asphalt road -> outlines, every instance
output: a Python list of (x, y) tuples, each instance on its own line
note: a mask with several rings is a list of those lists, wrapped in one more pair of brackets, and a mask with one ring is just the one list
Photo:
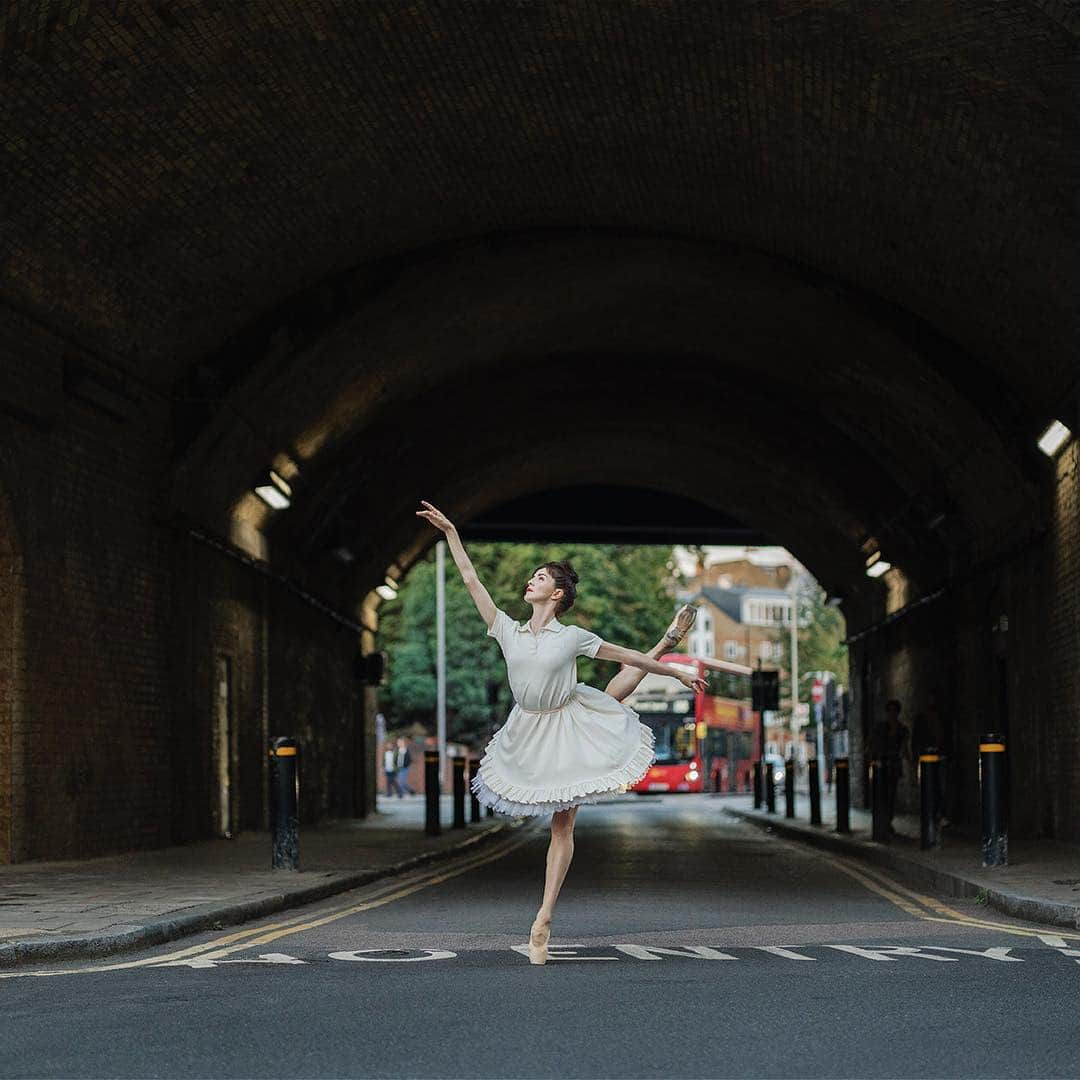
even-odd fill
[(577, 818), (575, 856), (556, 910), (548, 965), (529, 965), (523, 946), (541, 894), (548, 824), (534, 822), (468, 857), (385, 881), (297, 911), (107, 961), (3, 973), (0, 979), (0, 1077), (323, 1077), (892, 1077), (896, 1076), (1073, 1077), (1080, 1074), (1080, 1027), (1075, 1023), (1080, 971), (1080, 936), (1001, 917), (975, 903), (920, 894), (874, 870), (777, 839), (723, 815), (721, 798), (665, 796), (581, 809)]

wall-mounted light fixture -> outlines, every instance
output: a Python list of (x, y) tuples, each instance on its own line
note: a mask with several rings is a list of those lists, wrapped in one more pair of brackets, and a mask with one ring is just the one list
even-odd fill
[(290, 505), (292, 492), (291, 485), (272, 468), (269, 472), (270, 483), (256, 486), (255, 493), (270, 507), (277, 510), (286, 508)]
[(883, 559), (880, 550), (872, 553), (866, 560), (866, 573), (868, 577), (875, 578), (880, 577), (891, 568), (891, 564)]
[(384, 584), (377, 586), (375, 590), (380, 597), (385, 600), (392, 600), (396, 598), (398, 594), (395, 590)]
[(1054, 420), (1049, 424), (1040, 437), (1037, 445), (1042, 452), (1049, 457), (1053, 457), (1064, 446), (1071, 436), (1071, 432), (1069, 428), (1058, 420)]

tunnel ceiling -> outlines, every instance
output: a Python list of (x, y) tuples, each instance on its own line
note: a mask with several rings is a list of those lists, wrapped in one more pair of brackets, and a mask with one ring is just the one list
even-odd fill
[[(1035, 435), (1076, 387), (1079, 314), (1076, 179), (1080, 172), (1080, 17), (1074, 4), (643, 3), (621, 5), (200, 2), (182, 5), (16, 4), (0, 17), (3, 196), (0, 230), (0, 300), (175, 401), (178, 506), (219, 514), (281, 452), (300, 466), (296, 514), (274, 527), (318, 549), (341, 522), (369, 530), (372, 508), (409, 503), (435, 477), (477, 515), (514, 496), (574, 482), (625, 482), (697, 498), (702, 477), (692, 469), (675, 486), (665, 454), (715, 470), (703, 502), (792, 547), (821, 549), (825, 574), (853, 572), (860, 538), (885, 535), (918, 564), (997, 525), (1031, 516)], [(955, 531), (926, 533), (944, 511)], [(493, 476), (492, 491), (476, 494), (477, 475)]]
[[(613, 484), (583, 484), (570, 487), (553, 488), (512, 499), (473, 518), (461, 527), (462, 539), (499, 540), (511, 539), (530, 542), (657, 544), (699, 543), (725, 545), (769, 545), (772, 540), (758, 529), (749, 528), (728, 515), (708, 508), (696, 500), (675, 496), (670, 493)], [(673, 469), (686, 468), (685, 462), (672, 463)]]

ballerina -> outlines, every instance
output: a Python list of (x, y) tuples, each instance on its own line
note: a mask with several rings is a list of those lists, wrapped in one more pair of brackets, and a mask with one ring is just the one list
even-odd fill
[[(574, 852), (573, 829), (578, 806), (614, 800), (644, 777), (655, 758), (653, 732), (623, 700), (648, 672), (671, 676), (696, 692), (706, 687), (703, 679), (638, 651), (607, 642), (581, 626), (560, 623), (557, 617), (574, 605), (578, 576), (567, 561), (553, 561), (538, 567), (527, 584), (523, 598), (533, 609), (529, 622), (519, 624), (493, 602), (466, 553), (453, 523), (430, 503), (420, 499), (425, 509), (415, 512), (444, 533), (450, 551), (475, 605), (503, 652), (515, 702), (503, 726), (493, 734), (470, 785), (478, 800), (495, 811), (516, 816), (552, 815), (543, 900), (530, 930), (528, 953), (531, 964), (545, 964), (553, 909)], [(576, 680), (576, 657), (583, 656), (622, 663), (641, 672), (621, 670), (603, 691)], [(654, 653), (678, 642), (693, 621), (693, 608), (683, 608)]]

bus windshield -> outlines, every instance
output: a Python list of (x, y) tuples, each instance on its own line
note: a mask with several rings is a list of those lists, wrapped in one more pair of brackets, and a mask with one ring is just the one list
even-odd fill
[(658, 714), (641, 714), (642, 721), (654, 731), (655, 741), (656, 765), (675, 764), (690, 761), (695, 755), (694, 720), (684, 715)]

